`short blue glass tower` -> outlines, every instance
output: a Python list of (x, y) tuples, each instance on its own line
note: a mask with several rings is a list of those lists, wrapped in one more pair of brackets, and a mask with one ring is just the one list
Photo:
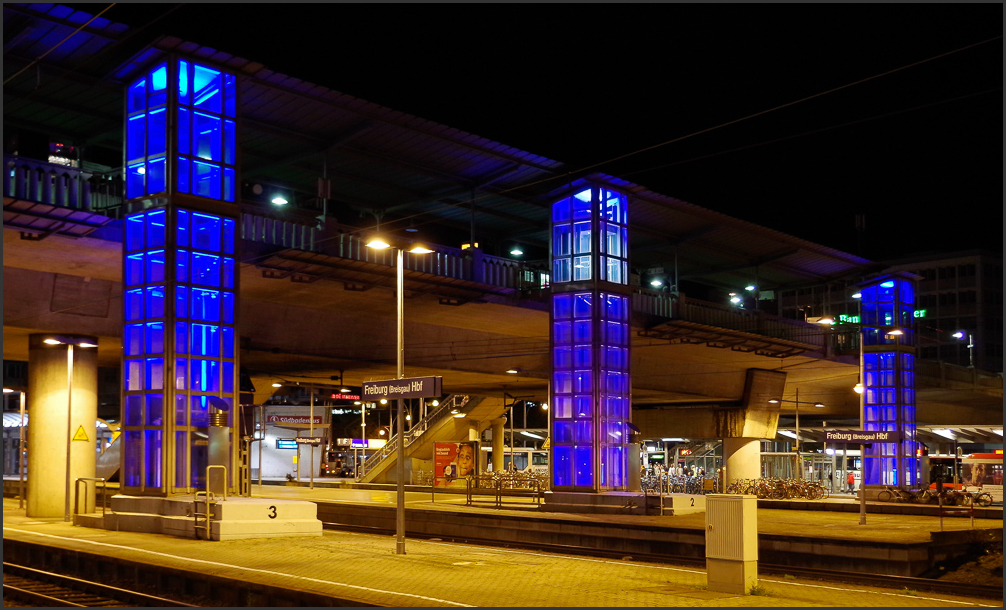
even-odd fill
[(631, 290), (628, 284), (628, 213), (626, 196), (605, 186), (583, 182), (552, 206), (551, 240), (552, 286), (551, 328), (550, 333), (553, 359), (550, 392), (551, 486), (555, 491), (596, 492), (628, 489), (630, 399), (630, 332)]
[(863, 483), (868, 486), (891, 485), (912, 487), (919, 482), (919, 462), (917, 455), (916, 429), (914, 320), (915, 292), (913, 280), (895, 276), (884, 276), (861, 286), (862, 361), (864, 393), (862, 399), (861, 423), (865, 430), (894, 431), (900, 432), (902, 440), (896, 443), (876, 443), (865, 447), (863, 458)]
[[(236, 118), (237, 92), (235, 77), (217, 68), (175, 57), (152, 68), (127, 87), (125, 160), (127, 210), (124, 239), (123, 417), (121, 486), (125, 494), (165, 496), (190, 493), (206, 488), (207, 465), (226, 465), (228, 490), (236, 488), (235, 408), (238, 404), (238, 367), (236, 325), (238, 291), (235, 186), (237, 182)], [(221, 436), (218, 428), (230, 429)]]

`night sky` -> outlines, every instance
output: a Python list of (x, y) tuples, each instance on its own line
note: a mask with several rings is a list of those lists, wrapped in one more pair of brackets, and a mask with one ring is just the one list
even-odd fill
[[(267, 68), (569, 164), (615, 175), (670, 196), (871, 259), (980, 248), (1002, 253), (1002, 72), (1002, 3), (986, 4), (630, 4), (245, 4), (185, 5), (165, 16), (174, 4), (120, 4), (102, 16), (137, 28), (156, 19), (146, 34), (170, 34), (264, 64)], [(865, 214), (867, 232), (862, 250), (855, 229), (856, 214)], [(95, 14), (104, 5), (70, 5)], [(610, 159), (670, 142), (615, 162)]]

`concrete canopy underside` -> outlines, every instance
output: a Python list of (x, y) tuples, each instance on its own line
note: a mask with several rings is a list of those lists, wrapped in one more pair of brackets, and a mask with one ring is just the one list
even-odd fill
[[(337, 276), (308, 283), (266, 277), (253, 261), (241, 265), (242, 308), (240, 312), (241, 364), (256, 385), (255, 401), (258, 405), (271, 395), (273, 382), (323, 383), (343, 371), (345, 384), (395, 377), (395, 308), (393, 290), (380, 284), (364, 291), (347, 289)], [(492, 295), (456, 306), (443, 305), (435, 291), (414, 280), (406, 284), (405, 324), (406, 376), (442, 375), (445, 393), (498, 397), (504, 392), (546, 400), (549, 368), (548, 314), (540, 298)], [(740, 407), (749, 368), (786, 372), (785, 394), (790, 397), (798, 388), (802, 399), (826, 404), (811, 414), (834, 419), (858, 419), (858, 396), (851, 390), (859, 377), (855, 358), (826, 359), (815, 353), (781, 357), (643, 335), (644, 328), (634, 328), (632, 368), (634, 420), (646, 423), (642, 432), (648, 436), (694, 436), (687, 413), (713, 407)], [(4, 229), (4, 359), (27, 361), (27, 336), (34, 332), (80, 332), (99, 336), (99, 366), (119, 367), (121, 354), (121, 244), (93, 238), (70, 239), (55, 235), (41, 241), (20, 240), (18, 232)], [(955, 392), (919, 385), (919, 422), (993, 420), (1001, 413), (1001, 392)], [(783, 405), (781, 414), (792, 413), (791, 406)]]

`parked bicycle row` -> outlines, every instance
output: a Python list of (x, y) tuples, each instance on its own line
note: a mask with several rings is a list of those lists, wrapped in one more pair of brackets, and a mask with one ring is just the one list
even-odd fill
[(890, 486), (886, 486), (877, 496), (878, 501), (926, 504), (941, 504), (945, 506), (969, 506), (973, 505), (984, 507), (991, 505), (993, 501), (991, 494), (984, 492), (977, 492), (973, 493), (960, 489), (945, 489), (941, 491), (931, 488), (916, 490), (905, 490)]
[(659, 474), (647, 474), (641, 477), (641, 488), (644, 492), (659, 493), (678, 493), (695, 494), (718, 493), (718, 481), (713, 477)]
[(799, 479), (765, 478), (758, 479), (742, 479), (729, 484), (726, 488), (725, 493), (732, 494), (739, 494), (754, 495), (761, 499), (795, 499), (800, 498), (812, 500), (827, 499), (831, 493), (825, 486), (818, 482)]

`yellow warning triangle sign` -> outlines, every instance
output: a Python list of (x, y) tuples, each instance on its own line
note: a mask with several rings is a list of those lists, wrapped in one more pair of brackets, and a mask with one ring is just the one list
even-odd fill
[(81, 425), (75, 433), (72, 439), (74, 441), (89, 441), (88, 437), (82, 425)]

